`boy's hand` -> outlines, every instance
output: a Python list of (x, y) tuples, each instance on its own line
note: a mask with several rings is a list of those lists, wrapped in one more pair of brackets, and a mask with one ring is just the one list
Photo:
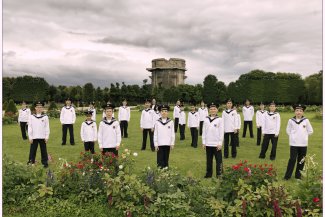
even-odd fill
[(49, 139), (45, 139), (45, 143), (47, 144), (48, 140)]
[(100, 148), (101, 153), (103, 150), (103, 148)]
[(206, 145), (204, 144), (202, 144), (202, 148), (205, 150), (206, 149)]
[(151, 132), (154, 132), (154, 128), (151, 128)]
[(119, 150), (119, 146), (120, 148), (119, 144), (116, 148), (116, 150)]
[(174, 145), (171, 145), (171, 149), (174, 149)]
[(216, 147), (217, 151), (219, 151), (223, 148), (221, 147), (223, 146), (219, 145)]
[(141, 132), (142, 131), (145, 129), (141, 128)]
[(278, 137), (280, 135), (276, 134), (275, 133), (275, 137)]
[(156, 145), (155, 150), (158, 151), (159, 149), (158, 145), (157, 147)]
[(32, 138), (30, 141), (29, 139), (30, 144), (34, 143), (33, 142)]

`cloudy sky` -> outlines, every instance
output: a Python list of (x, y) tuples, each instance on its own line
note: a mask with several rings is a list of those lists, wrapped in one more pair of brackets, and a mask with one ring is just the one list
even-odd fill
[(128, 84), (139, 84), (151, 74), (145, 69), (151, 66), (151, 60), (155, 58), (185, 58), (188, 71), (186, 83), (194, 84), (202, 82), (205, 75), (214, 74), (222, 81), (228, 83), (237, 79), (239, 75), (254, 69), (277, 72), (296, 72), (306, 76), (319, 71), (322, 67), (322, 0), (274, 0), (270, 1), (252, 0), (185, 0), (181, 1), (169, 0), (162, 1), (146, 0), (90, 0), (86, 1), (74, 0), (29, 0), (28, 3), (20, 0), (3, 0), (3, 76), (34, 75), (45, 77), (50, 84), (81, 85), (91, 81), (95, 86), (107, 86), (112, 82), (120, 82), (124, 81)]

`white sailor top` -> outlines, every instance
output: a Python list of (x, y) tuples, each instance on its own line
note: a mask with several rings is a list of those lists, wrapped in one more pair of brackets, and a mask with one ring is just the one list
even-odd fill
[(154, 129), (155, 127), (154, 134), (154, 145), (155, 147), (162, 146), (173, 146), (175, 143), (175, 139), (174, 124), (173, 120), (169, 118), (165, 119), (159, 118), (155, 123)]
[(89, 107), (88, 111), (92, 111), (92, 119), (91, 117), (92, 121), (96, 121), (96, 109), (95, 108), (91, 109)]
[(70, 106), (71, 107), (64, 106), (61, 110), (60, 116), (60, 120), (61, 124), (74, 124), (76, 119), (76, 116), (74, 107)]
[(239, 113), (237, 113), (236, 118), (237, 116), (236, 121), (237, 124), (236, 125), (237, 128), (235, 129), (240, 130), (241, 128), (241, 117)]
[(237, 112), (234, 110), (230, 109), (230, 110), (227, 109), (222, 112), (222, 118), (224, 121), (224, 132), (227, 133), (231, 133), (238, 129), (237, 116)]
[(161, 119), (161, 115), (159, 111), (155, 111), (155, 109), (153, 114), (154, 118), (154, 122), (158, 120), (160, 117)]
[(214, 118), (211, 117), (211, 116), (207, 116), (203, 124), (202, 140), (202, 144), (203, 144), (210, 147), (222, 146), (224, 137), (224, 123), (223, 119), (217, 116)]
[(115, 148), (119, 146), (120, 146), (121, 140), (121, 134), (119, 122), (114, 118), (110, 119), (112, 120), (108, 120), (105, 118), (100, 122), (98, 132), (98, 140), (99, 148)]
[(118, 116), (118, 120), (121, 121), (128, 121), (129, 123), (130, 119), (130, 107), (124, 106), (120, 106), (119, 109)]
[(256, 123), (257, 127), (260, 127), (262, 125), (263, 115), (267, 112), (264, 110), (258, 110), (256, 113)]
[(244, 121), (251, 121), (253, 120), (254, 112), (254, 108), (255, 107), (251, 106), (246, 107), (248, 106), (243, 106), (242, 110), (244, 118)]
[(81, 140), (84, 142), (92, 142), (97, 141), (97, 127), (96, 122), (92, 121), (87, 121), (87, 120), (83, 122), (81, 126), (81, 132), (80, 130)]
[(28, 108), (24, 108), (26, 109), (19, 109), (18, 120), (18, 122), (28, 122), (29, 118), (29, 117), (31, 114), (31, 110)]
[(289, 145), (292, 146), (304, 147), (308, 146), (308, 136), (312, 134), (313, 133), (313, 129), (308, 119), (304, 117), (303, 117), (299, 120), (294, 117), (290, 119), (289, 120), (287, 126), (286, 131), (289, 136)]
[(140, 127), (144, 129), (152, 129), (154, 127), (155, 121), (154, 111), (153, 110), (149, 108), (150, 109), (146, 109), (142, 110), (142, 112), (140, 122)]
[(179, 124), (181, 125), (185, 125), (186, 123), (186, 113), (184, 111), (180, 111), (179, 114)]
[(38, 139), (46, 139), (46, 141), (49, 137), (50, 132), (49, 121), (48, 116), (44, 114), (32, 114), (34, 115), (30, 115), (29, 118), (28, 125), (29, 123), (28, 130), (28, 134), (29, 140)]
[(281, 124), (281, 120), (280, 115), (278, 112), (266, 112), (263, 116), (263, 120), (261, 125), (262, 129), (262, 134), (272, 134), (279, 135), (280, 128)]
[(199, 127), (200, 120), (199, 113), (195, 111), (196, 112), (189, 112), (188, 115), (188, 127), (191, 128), (195, 128)]
[(174, 108), (173, 113), (173, 119), (178, 118), (179, 118), (180, 114), (180, 109), (178, 105), (177, 104)]
[(202, 121), (204, 121), (208, 115), (208, 109), (205, 107), (202, 108), (202, 107), (198, 109), (199, 116), (199, 120)]

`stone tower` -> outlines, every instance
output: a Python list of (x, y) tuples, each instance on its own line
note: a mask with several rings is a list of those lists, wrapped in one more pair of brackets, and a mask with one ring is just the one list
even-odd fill
[(153, 74), (150, 77), (152, 82), (151, 83), (153, 88), (161, 86), (162, 87), (168, 88), (173, 86), (177, 86), (181, 84), (184, 84), (184, 80), (186, 79), (185, 72), (186, 70), (185, 65), (186, 67), (185, 61), (184, 59), (174, 58), (169, 58), (171, 59), (167, 60), (164, 58), (161, 58), (157, 59), (153, 59), (152, 62), (152, 68), (145, 69), (149, 71)]

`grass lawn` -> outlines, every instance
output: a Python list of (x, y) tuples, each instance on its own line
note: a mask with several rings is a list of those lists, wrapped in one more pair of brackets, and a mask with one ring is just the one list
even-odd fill
[[(289, 155), (289, 150), (288, 137), (285, 131), (288, 119), (292, 117), (294, 113), (281, 113), (281, 126), (279, 140), (277, 150), (277, 156), (275, 162), (268, 159), (270, 153), (271, 143), (270, 145), (265, 160), (259, 159), (260, 146), (256, 146), (256, 130), (254, 127), (254, 139), (248, 138), (240, 138), (240, 146), (237, 150), (237, 159), (223, 159), (224, 167), (234, 164), (242, 160), (248, 160), (249, 163), (255, 164), (266, 163), (275, 165), (278, 171), (278, 177), (281, 180), (285, 172)], [(175, 148), (171, 151), (170, 158), (170, 167), (176, 167), (185, 175), (190, 175), (201, 179), (205, 174), (206, 163), (205, 156), (205, 151), (199, 146), (196, 150), (190, 146), (191, 137), (189, 129), (186, 127), (186, 140), (179, 141), (179, 131), (176, 136)], [(61, 158), (67, 159), (69, 161), (78, 159), (80, 151), (83, 151), (83, 144), (80, 139), (80, 125), (84, 121), (84, 117), (78, 117), (74, 128), (76, 146), (72, 146), (68, 143), (64, 146), (61, 145), (61, 140), (62, 134), (61, 125), (58, 119), (50, 119), (50, 137), (47, 148), (53, 159), (53, 163), (50, 163), (50, 167), (54, 168), (55, 163)], [(138, 153), (135, 165), (135, 172), (138, 173), (143, 170), (146, 166), (154, 167), (156, 164), (156, 153), (150, 151), (149, 140), (147, 143), (147, 150), (140, 151), (142, 140), (142, 133), (139, 125), (141, 112), (136, 111), (132, 111), (131, 116), (131, 120), (129, 126), (129, 138), (126, 139), (122, 138), (123, 148), (127, 148)], [(29, 151), (29, 144), (27, 140), (22, 140), (19, 126), (16, 124), (12, 125), (3, 125), (3, 154), (23, 163), (27, 163)], [(315, 158), (320, 167), (322, 166), (322, 120), (318, 120), (314, 119), (315, 113), (306, 113), (305, 116), (310, 119), (312, 125), (315, 133), (309, 139), (308, 154), (315, 154)], [(36, 160), (40, 163), (40, 152), (38, 148)], [(100, 111), (97, 117), (98, 122), (101, 118), (102, 114)], [(98, 151), (98, 144), (96, 144), (95, 150)], [(198, 143), (201, 144), (201, 136)], [(288, 184), (295, 181), (292, 179)], [(241, 129), (240, 135), (243, 133)], [(67, 141), (70, 139), (68, 135)]]

